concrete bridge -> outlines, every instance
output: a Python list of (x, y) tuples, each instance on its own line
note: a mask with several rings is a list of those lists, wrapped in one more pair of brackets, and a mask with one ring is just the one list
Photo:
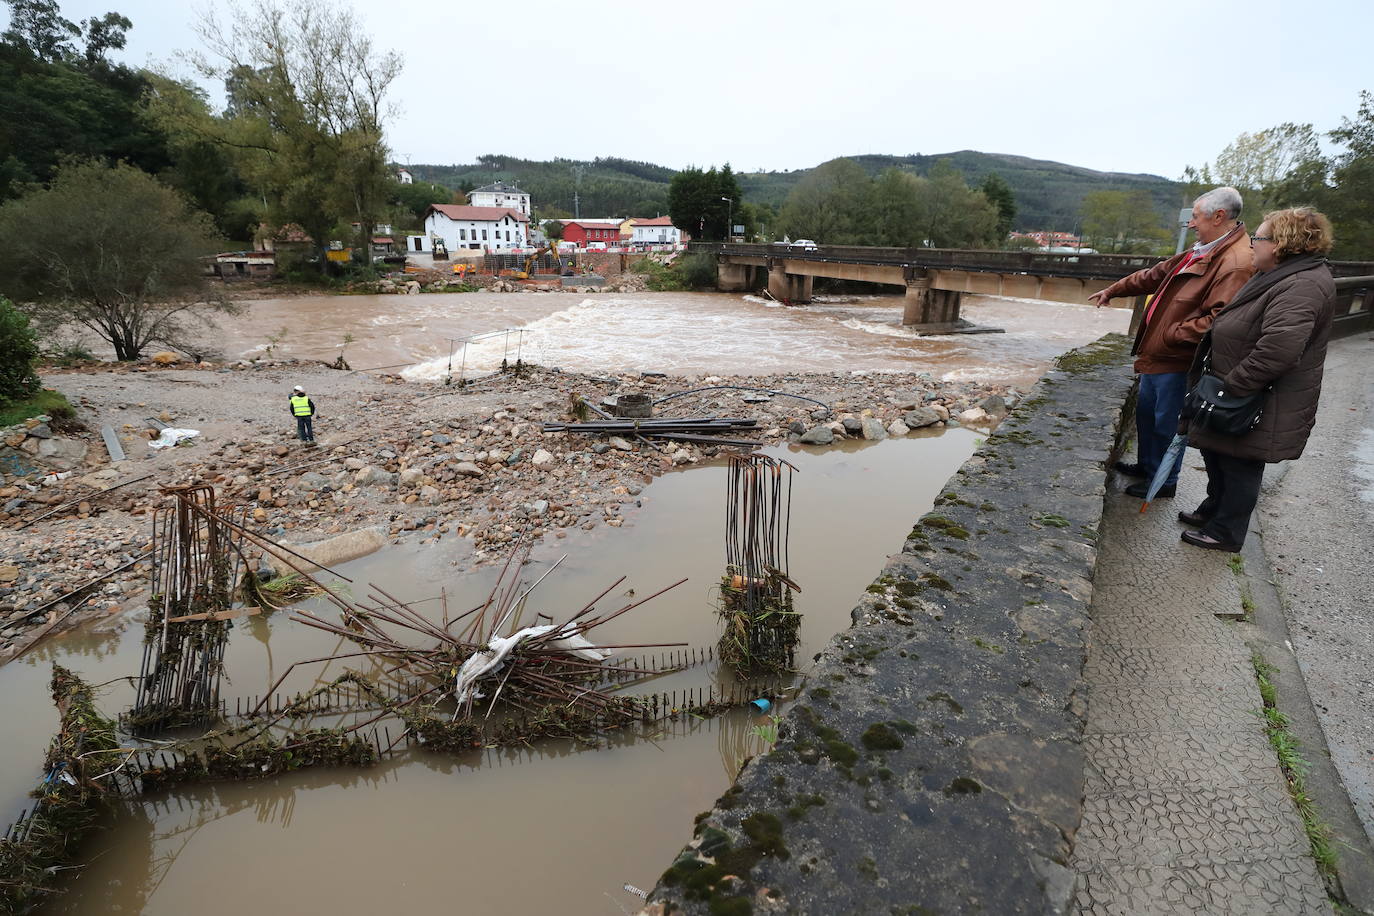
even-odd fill
[[(960, 317), (960, 302), (963, 293), (1019, 297), (1087, 305), (1088, 297), (1120, 278), (1159, 262), (1157, 256), (1024, 252), (981, 250), (825, 246), (809, 249), (786, 245), (691, 242), (690, 251), (718, 256), (718, 287), (723, 291), (747, 291), (766, 288), (774, 298), (798, 304), (811, 301), (813, 281), (818, 277), (877, 283), (906, 288), (902, 325), (932, 333), (957, 331), (968, 326)], [(1374, 264), (1363, 262), (1331, 262), (1337, 278), (1374, 275)], [(1362, 289), (1354, 292), (1356, 299), (1337, 312), (1370, 307), (1374, 295)], [(1145, 296), (1134, 301), (1134, 313), (1142, 314)]]

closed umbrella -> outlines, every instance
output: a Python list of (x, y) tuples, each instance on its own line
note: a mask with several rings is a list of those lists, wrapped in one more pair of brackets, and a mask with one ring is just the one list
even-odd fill
[(1145, 498), (1140, 510), (1141, 514), (1145, 512), (1149, 504), (1153, 500), (1168, 478), (1172, 469), (1179, 463), (1189, 440), (1186, 434), (1176, 434), (1171, 441), (1147, 489)]

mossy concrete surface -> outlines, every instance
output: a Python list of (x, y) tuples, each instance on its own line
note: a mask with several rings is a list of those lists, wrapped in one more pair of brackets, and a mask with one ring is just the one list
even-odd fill
[(1111, 334), (1065, 356), (947, 484), (930, 515), (914, 521), (912, 532), (853, 610), (853, 624), (822, 651), (806, 690), (784, 719), (773, 751), (752, 761), (714, 809), (698, 820), (693, 839), (666, 871), (649, 899), (648, 913), (1067, 913), (1075, 886), (1068, 860), (1083, 805), (1085, 709), (1082, 678), (1097, 529), (1102, 515), (1106, 466), (1114, 457), (1132, 380), (1126, 338)]

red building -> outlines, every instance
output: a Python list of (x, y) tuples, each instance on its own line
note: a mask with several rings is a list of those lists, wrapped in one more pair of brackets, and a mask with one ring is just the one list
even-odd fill
[(584, 248), (590, 243), (601, 243), (608, 247), (618, 246), (620, 242), (620, 221), (595, 221), (581, 220), (564, 222), (562, 240)]

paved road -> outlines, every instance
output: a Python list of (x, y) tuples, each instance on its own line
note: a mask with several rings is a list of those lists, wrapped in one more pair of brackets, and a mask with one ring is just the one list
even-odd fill
[(1264, 544), (1285, 609), (1290, 636), (1334, 764), (1367, 834), (1374, 835), (1374, 336), (1359, 334), (1334, 342), (1329, 351), (1317, 424), (1303, 457), (1270, 473), (1258, 515)]

